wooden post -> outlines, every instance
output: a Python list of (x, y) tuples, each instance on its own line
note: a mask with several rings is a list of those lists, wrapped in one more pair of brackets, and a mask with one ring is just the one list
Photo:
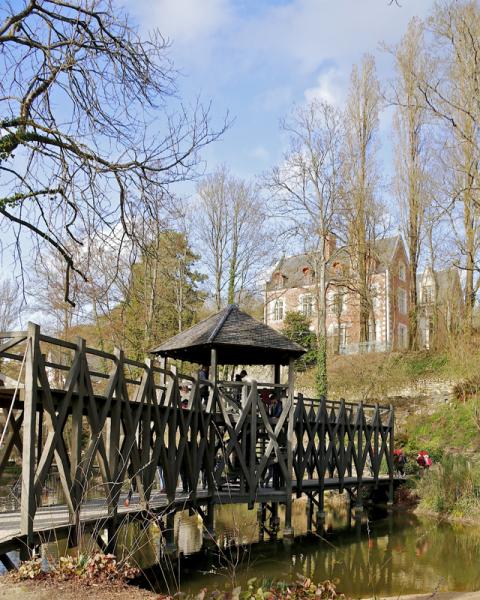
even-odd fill
[(287, 476), (285, 484), (286, 500), (285, 521), (284, 538), (293, 538), (294, 532), (292, 525), (292, 482), (293, 460), (293, 443), (294, 415), (295, 411), (294, 402), (294, 386), (295, 382), (294, 359), (290, 357), (288, 372), (288, 407), (289, 413), (287, 419)]
[(389, 455), (388, 459), (389, 475), (389, 498), (387, 504), (389, 507), (393, 506), (394, 500), (394, 478), (393, 463), (394, 441), (394, 409), (392, 404), (390, 404), (389, 421), (389, 425), (390, 429), (389, 434)]
[(280, 384), (281, 372), (281, 365), (279, 364), (275, 364), (274, 367), (274, 383), (276, 384)]
[[(363, 454), (364, 450), (363, 445), (363, 438), (365, 433), (364, 429), (367, 425), (365, 419), (363, 404), (361, 401), (357, 409), (357, 423), (358, 427), (357, 436), (357, 452), (359, 468), (357, 471), (357, 493), (355, 511), (361, 513), (363, 509), (362, 504), (362, 489), (363, 471), (365, 467), (365, 464), (363, 460)], [(366, 460), (369, 455), (364, 459)]]
[(86, 343), (85, 338), (77, 337), (76, 341), (77, 347), (74, 361), (80, 361), (80, 367), (76, 387), (76, 394), (72, 394), (72, 410), (71, 451), (70, 466), (71, 478), (73, 486), (72, 493), (75, 510), (75, 515), (71, 515), (71, 519), (78, 520), (82, 493), (84, 491), (79, 488), (79, 481), (77, 481), (79, 464), (81, 460), (82, 430), (83, 408), (84, 403), (85, 387), (84, 383), (85, 379), (84, 368), (85, 370), (86, 360), (84, 362)]
[(213, 388), (209, 395), (207, 406), (207, 412), (212, 412), (215, 408), (215, 400), (217, 396), (218, 371), (217, 358), (217, 352), (215, 348), (211, 348), (211, 353), (210, 365), (209, 374), (209, 380), (213, 383)]
[(27, 329), (28, 333), (25, 368), (24, 407), (23, 436), (22, 471), (22, 483), (20, 524), (21, 534), (27, 536), (27, 547), (32, 549), (34, 540), (34, 518), (36, 510), (36, 503), (34, 487), (35, 469), (36, 462), (35, 458), (36, 442), (36, 416), (38, 381), (38, 364), (40, 348), (39, 343), (40, 327), (29, 321)]

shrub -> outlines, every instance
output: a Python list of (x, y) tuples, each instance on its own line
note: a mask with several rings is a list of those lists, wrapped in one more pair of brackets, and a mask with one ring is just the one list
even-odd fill
[(34, 579), (45, 577), (64, 580), (80, 579), (95, 582), (109, 581), (111, 580), (122, 581), (136, 577), (140, 571), (125, 561), (118, 562), (112, 554), (105, 554), (98, 552), (90, 555), (84, 554), (61, 557), (56, 561), (48, 565), (50, 571), (46, 572), (42, 569), (42, 562), (39, 557), (28, 561), (22, 562), (17, 572), (12, 574), (16, 580)]
[(424, 473), (418, 484), (418, 492), (421, 498), (421, 506), (440, 514), (456, 516), (475, 516), (480, 514), (480, 466), (471, 462), (461, 455), (445, 454), (439, 464)]

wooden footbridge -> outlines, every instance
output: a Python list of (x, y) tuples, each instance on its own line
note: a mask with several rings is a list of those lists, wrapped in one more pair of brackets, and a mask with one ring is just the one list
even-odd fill
[[(271, 534), (266, 518), (269, 512), (275, 530), (279, 502), (285, 505), (285, 536), (291, 535), (291, 507), (294, 496), (309, 496), (309, 523), (323, 518), (325, 490), (347, 490), (360, 510), (364, 487), (384, 488), (392, 501), (394, 481), (393, 456), (394, 408), (307, 398), (294, 393), (294, 361), (304, 350), (232, 306), (154, 350), (156, 357), (142, 362), (128, 359), (120, 349), (110, 353), (88, 347), (82, 338), (72, 342), (45, 336), (37, 325), (29, 324), (27, 331), (0, 334), (0, 371), (18, 384), (0, 388), (0, 406), (3, 416), (0, 450), (0, 489), (16, 496), (19, 505), (0, 513), (0, 559), (11, 568), (7, 552), (18, 548), (25, 557), (40, 543), (66, 534), (74, 545), (81, 531), (91, 531), (104, 550), (114, 551), (117, 530), (126, 520), (156, 518), (168, 545), (172, 543), (173, 519), (176, 510), (190, 509), (199, 512), (207, 528), (212, 529), (214, 504), (241, 503), (260, 507), (261, 527)], [(252, 379), (240, 382), (223, 381), (218, 377), (219, 365), (272, 364), (273, 382), (259, 383)], [(180, 374), (167, 362), (173, 358), (211, 366), (209, 380)], [(265, 397), (279, 398), (284, 406), (278, 417), (271, 417)], [(61, 491), (49, 499), (49, 481), (57, 480)], [(287, 383), (281, 383), (281, 365), (288, 365)], [(185, 396), (185, 382), (190, 382), (191, 388)]]

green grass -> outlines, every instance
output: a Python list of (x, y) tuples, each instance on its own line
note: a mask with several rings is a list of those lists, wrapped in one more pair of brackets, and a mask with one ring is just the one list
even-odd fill
[(447, 449), (468, 454), (476, 452), (480, 449), (480, 431), (477, 420), (477, 415), (480, 410), (480, 400), (476, 398), (464, 403), (454, 402), (440, 406), (432, 415), (412, 416), (407, 422), (404, 434), (406, 452), (415, 453), (422, 448), (431, 452), (432, 456), (440, 454)]
[[(407, 472), (411, 477), (410, 483), (420, 498), (420, 507), (441, 515), (476, 519), (480, 519), (480, 459), (479, 455), (480, 445), (480, 399), (476, 397), (464, 402), (453, 402), (439, 406), (430, 416), (420, 415), (411, 416), (407, 422), (405, 430), (397, 435), (396, 445), (404, 448), (408, 457)], [(416, 457), (419, 450), (427, 450), (433, 460), (433, 466), (420, 477), (416, 463)]]
[(444, 354), (438, 354), (425, 352), (423, 353), (418, 353), (405, 355), (405, 373), (407, 377), (418, 378), (420, 377), (442, 375), (446, 366), (448, 365), (448, 356)]

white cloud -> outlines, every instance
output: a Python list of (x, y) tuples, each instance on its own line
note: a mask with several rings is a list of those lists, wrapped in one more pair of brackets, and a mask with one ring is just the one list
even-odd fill
[[(155, 27), (159, 29), (163, 36), (171, 40), (176, 44), (190, 44), (195, 41), (208, 39), (227, 26), (231, 18), (230, 5), (229, 0), (122, 0), (125, 6), (141, 23), (143, 27), (150, 29)], [(191, 48), (192, 55), (199, 49)]]
[(316, 86), (308, 88), (304, 91), (305, 100), (309, 102), (316, 99), (324, 101), (337, 106), (342, 106), (346, 96), (346, 77), (336, 68), (332, 68), (318, 75)]

